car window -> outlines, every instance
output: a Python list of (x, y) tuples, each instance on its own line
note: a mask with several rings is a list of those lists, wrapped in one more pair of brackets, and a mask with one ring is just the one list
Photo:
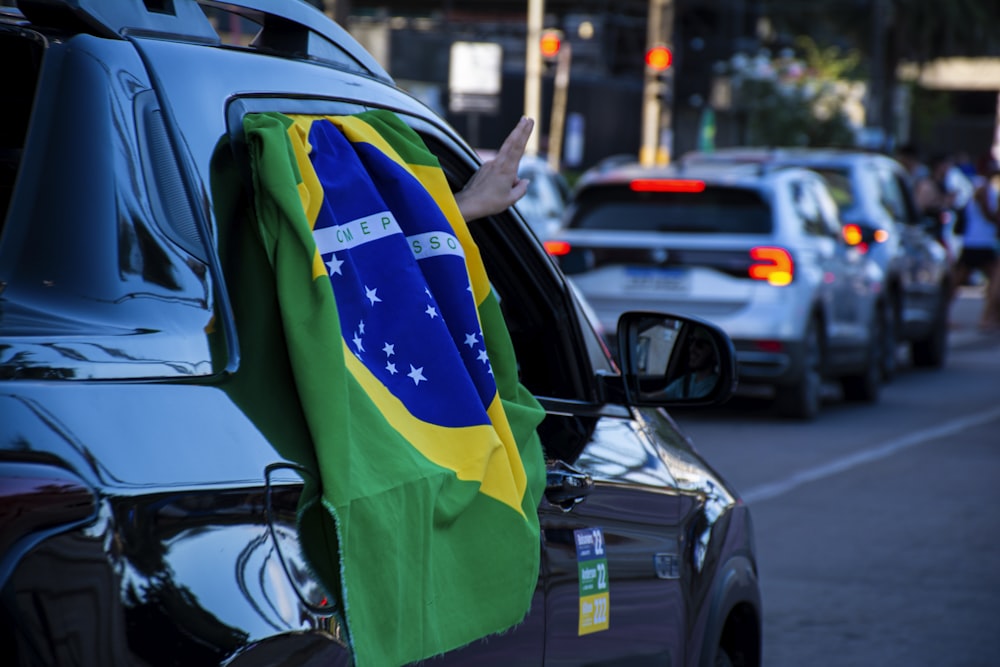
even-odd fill
[[(486, 219), (472, 221), (469, 226), (502, 309), (516, 354), (521, 382), (536, 396), (590, 402), (597, 400), (592, 359), (581, 339), (577, 316), (564, 283), (551, 260), (515, 216), (508, 211)], [(416, 130), (439, 161), (453, 193), (464, 187), (476, 168), (474, 153), (430, 121), (397, 112), (399, 116)], [(242, 114), (271, 110), (314, 115), (333, 115), (357, 112), (356, 104), (319, 102), (306, 107), (294, 100), (254, 99), (232, 104), (228, 120), (233, 138), (242, 134)], [(224, 208), (236, 208), (233, 203)]]
[(821, 167), (813, 167), (812, 170), (823, 176), (831, 195), (839, 208), (844, 209), (848, 209), (856, 205), (856, 196), (853, 190), (850, 174), (847, 169), (841, 169)]
[(879, 203), (894, 220), (905, 220), (909, 218), (902, 183), (898, 181), (890, 171), (885, 169), (878, 169)]
[(791, 183), (790, 191), (793, 208), (800, 220), (805, 233), (815, 236), (828, 236), (828, 229), (823, 219), (821, 209), (812, 184), (804, 180), (796, 180)]
[(0, 234), (3, 227), (20, 163), (26, 137), (44, 50), (42, 39), (27, 39), (19, 33), (0, 32), (0, 61), (19, 64), (7, 68), (4, 75), (5, 83), (4, 102), (0, 107)]
[(913, 194), (913, 190), (908, 178), (900, 169), (890, 169), (890, 176), (897, 186), (899, 190), (903, 209), (903, 217), (898, 220), (908, 224), (914, 224), (919, 222), (920, 217)]
[(636, 192), (626, 185), (590, 187), (578, 193), (575, 212), (568, 226), (583, 229), (621, 231), (741, 234), (768, 234), (773, 230), (771, 207), (758, 192), (750, 189), (707, 185), (702, 192)]
[(818, 204), (821, 218), (827, 235), (834, 237), (840, 237), (842, 232), (842, 222), (840, 208), (836, 202), (825, 180), (825, 178), (812, 183), (812, 190)]
[[(516, 353), (521, 381), (535, 396), (584, 401), (594, 401), (593, 375), (595, 368), (610, 368), (611, 363), (603, 351), (595, 347), (596, 334), (588, 329), (589, 323), (580, 317), (563, 282), (555, 274), (550, 260), (508, 211), (484, 220), (471, 221), (470, 230), (479, 248), (484, 264), (500, 303)], [(442, 137), (422, 132), (422, 136), (429, 149), (437, 156), (454, 192), (459, 190), (473, 173), (475, 166)]]

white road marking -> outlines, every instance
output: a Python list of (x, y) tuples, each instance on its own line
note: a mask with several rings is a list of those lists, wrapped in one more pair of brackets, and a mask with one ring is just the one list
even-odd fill
[(886, 458), (900, 451), (944, 437), (959, 433), (967, 429), (1000, 419), (1000, 406), (993, 409), (952, 420), (941, 425), (915, 432), (887, 442), (876, 447), (863, 450), (819, 466), (797, 472), (782, 480), (754, 487), (741, 495), (744, 501), (749, 504), (777, 497), (808, 483), (824, 479), (859, 466)]

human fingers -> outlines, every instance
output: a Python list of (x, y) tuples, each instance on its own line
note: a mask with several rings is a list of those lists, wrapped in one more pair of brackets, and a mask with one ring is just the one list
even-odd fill
[(521, 199), (526, 193), (530, 183), (530, 179), (518, 179), (514, 184), (510, 192), (511, 202), (510, 200), (510, 205), (512, 205)]
[(495, 160), (500, 162), (501, 165), (511, 162), (517, 163), (523, 155), (529, 138), (534, 126), (534, 121), (527, 117), (522, 117), (511, 132), (506, 138), (498, 150)]

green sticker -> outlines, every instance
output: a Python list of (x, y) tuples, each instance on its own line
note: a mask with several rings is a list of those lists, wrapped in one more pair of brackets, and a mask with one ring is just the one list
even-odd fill
[(607, 564), (606, 559), (584, 561), (578, 563), (578, 577), (581, 597), (592, 595), (608, 591), (608, 587)]

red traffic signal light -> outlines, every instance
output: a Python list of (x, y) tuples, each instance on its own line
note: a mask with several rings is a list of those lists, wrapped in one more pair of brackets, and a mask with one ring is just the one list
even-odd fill
[(671, 66), (673, 57), (671, 51), (665, 46), (659, 45), (651, 48), (646, 52), (645, 61), (647, 66), (652, 69), (659, 72), (665, 70)]
[(552, 30), (548, 30), (542, 33), (540, 40), (540, 50), (543, 58), (553, 58), (557, 56), (561, 46), (561, 37), (558, 31)]

